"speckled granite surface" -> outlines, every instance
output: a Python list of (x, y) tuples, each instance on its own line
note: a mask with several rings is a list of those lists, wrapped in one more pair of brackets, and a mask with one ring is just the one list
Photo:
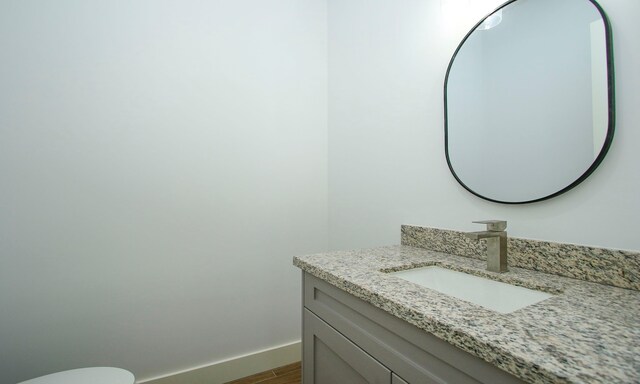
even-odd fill
[[(486, 263), (478, 259), (457, 256), (409, 246), (401, 245), (353, 251), (336, 252), (295, 257), (294, 264), (303, 270), (388, 312), (530, 383), (640, 383), (640, 292), (513, 267), (505, 275), (485, 271)], [(383, 272), (434, 264), (554, 293), (554, 297), (508, 314), (501, 314), (403, 280)]]
[[(533, 240), (508, 237), (508, 265), (518, 267), (630, 289), (640, 290), (640, 252), (635, 252)], [(404, 225), (401, 229), (401, 244), (442, 252), (481, 259), (486, 259), (486, 243), (482, 241), (476, 241), (466, 238), (462, 232), (432, 228)]]

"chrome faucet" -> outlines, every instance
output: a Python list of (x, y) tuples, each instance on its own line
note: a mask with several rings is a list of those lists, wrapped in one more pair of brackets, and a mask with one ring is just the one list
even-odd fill
[(472, 223), (487, 224), (487, 231), (471, 232), (464, 234), (474, 240), (486, 239), (487, 243), (487, 270), (494, 272), (505, 272), (508, 270), (507, 265), (507, 233), (505, 230), (508, 222), (500, 220), (488, 220), (484, 221), (475, 221)]

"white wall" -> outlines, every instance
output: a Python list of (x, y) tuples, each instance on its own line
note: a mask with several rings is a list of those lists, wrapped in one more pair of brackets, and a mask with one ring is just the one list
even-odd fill
[[(509, 233), (514, 236), (628, 249), (639, 249), (640, 205), (640, 132), (638, 128), (640, 95), (637, 90), (640, 85), (640, 50), (636, 39), (640, 34), (640, 2), (633, 0), (604, 0), (598, 1), (608, 14), (613, 27), (617, 105), (616, 133), (610, 152), (598, 169), (584, 182), (564, 195), (544, 202), (515, 206), (495, 204), (471, 195), (456, 182), (447, 168), (444, 152), (443, 114), (443, 83), (447, 65), (458, 43), (474, 22), (497, 6), (501, 1), (435, 0), (409, 0), (400, 2), (391, 0), (330, 0), (328, 9), (329, 27), (329, 233), (331, 249), (357, 248), (399, 242), (399, 226), (404, 223), (462, 230), (480, 229), (471, 220), (498, 218), (509, 220)], [(476, 14), (469, 18), (469, 7), (473, 3)]]
[(143, 379), (299, 340), (300, 334), (300, 272), (291, 265), (292, 255), (326, 250), (327, 236), (326, 43), (326, 3), (319, 0), (250, 0), (216, 1), (177, 0), (105, 1), (92, 0), (30, 1), (17, 0), (0, 2), (0, 299), (0, 383), (13, 383), (46, 373), (88, 365), (113, 365), (127, 368)]

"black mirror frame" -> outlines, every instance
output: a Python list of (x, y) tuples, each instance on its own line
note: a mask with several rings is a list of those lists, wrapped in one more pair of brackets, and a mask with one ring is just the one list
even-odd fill
[(610, 148), (613, 139), (615, 128), (615, 84), (612, 31), (610, 23), (608, 18), (602, 7), (594, 0), (584, 0), (590, 2), (597, 9), (601, 16), (605, 27), (605, 45), (607, 69), (608, 97), (608, 127), (606, 136), (601, 151), (592, 164), (581, 176), (566, 187), (554, 193), (537, 199), (524, 201), (502, 201), (494, 199), (481, 195), (470, 188), (458, 177), (452, 166), (449, 155), (447, 92), (447, 88), (450, 72), (453, 64), (458, 53), (471, 34), (489, 17), (496, 12), (513, 3), (520, 0), (510, 0), (505, 3), (481, 19), (464, 37), (456, 49), (451, 59), (447, 68), (444, 84), (444, 117), (445, 139), (445, 153), (447, 164), (452, 174), (458, 183), (471, 193), (485, 200), (497, 203), (515, 205), (533, 203), (549, 199), (562, 194), (572, 189), (582, 182), (591, 175), (604, 159)]

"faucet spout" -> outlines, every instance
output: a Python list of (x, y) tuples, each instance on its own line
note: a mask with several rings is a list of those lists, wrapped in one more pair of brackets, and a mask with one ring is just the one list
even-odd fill
[(491, 220), (489, 221), (476, 222), (478, 223), (487, 224), (487, 231), (482, 231), (465, 233), (465, 235), (471, 239), (476, 240), (485, 239), (487, 244), (487, 270), (495, 272), (505, 272), (508, 270), (507, 263), (507, 232), (503, 229), (506, 229), (506, 221)]

